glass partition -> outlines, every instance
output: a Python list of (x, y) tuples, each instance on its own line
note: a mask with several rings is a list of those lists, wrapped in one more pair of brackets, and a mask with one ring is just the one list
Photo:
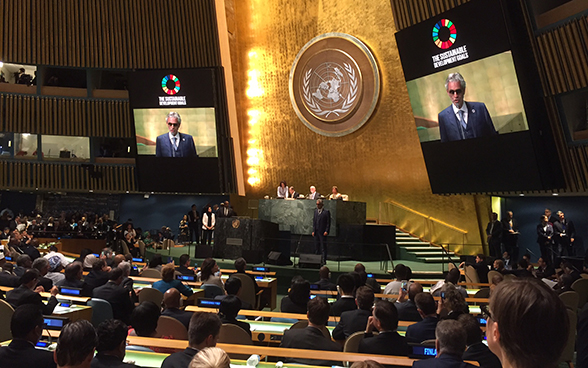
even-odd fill
[(90, 157), (90, 141), (89, 137), (56, 136), (45, 135), (42, 138), (42, 147), (44, 160), (71, 161), (89, 161)]
[(37, 159), (38, 138), (37, 134), (21, 133), (14, 133), (14, 157), (18, 159)]

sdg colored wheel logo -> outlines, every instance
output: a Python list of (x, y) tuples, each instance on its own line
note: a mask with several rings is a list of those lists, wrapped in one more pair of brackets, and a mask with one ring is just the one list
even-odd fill
[(452, 21), (447, 19), (443, 19), (437, 22), (433, 28), (432, 35), (433, 40), (437, 47), (443, 49), (447, 49), (451, 47), (455, 43), (457, 35), (456, 28)]
[(180, 90), (180, 81), (175, 75), (171, 74), (167, 75), (162, 79), (161, 86), (164, 92), (169, 95), (173, 95), (177, 94)]

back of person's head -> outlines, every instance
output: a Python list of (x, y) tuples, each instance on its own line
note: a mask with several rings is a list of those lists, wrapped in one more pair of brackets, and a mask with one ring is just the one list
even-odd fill
[(106, 261), (103, 259), (99, 258), (95, 259), (95, 260), (92, 265), (92, 270), (96, 272), (102, 271), (105, 266), (106, 266)]
[(485, 262), (486, 258), (486, 256), (484, 254), (480, 253), (481, 254), (477, 254), (477, 257), (483, 262)]
[(82, 263), (89, 254), (93, 254), (93, 252), (92, 250), (88, 248), (84, 248), (80, 253), (80, 260)]
[(65, 278), (69, 281), (77, 280), (79, 274), (81, 270), (82, 272), (82, 264), (79, 262), (72, 262), (65, 267)]
[(245, 267), (246, 269), (247, 264), (246, 260), (242, 257), (240, 257), (235, 260), (234, 265), (235, 269), (240, 272), (245, 272)]
[(360, 272), (366, 272), (366, 270), (365, 266), (361, 263), (357, 263), (354, 267), (354, 271), (359, 273)]
[(478, 320), (471, 315), (467, 314), (463, 314), (458, 317), (458, 322), (461, 324), (467, 335), (466, 344), (468, 346), (481, 342), (483, 338), (483, 334), (480, 328)]
[(568, 338), (569, 324), (568, 316), (565, 305), (555, 292), (542, 282), (531, 278), (522, 278), (500, 283), (491, 296), (489, 306), (491, 316), (487, 326), (487, 338), (489, 347), (502, 361), (504, 366), (506, 361), (517, 368), (548, 367), (555, 366), (566, 344)]
[(383, 300), (381, 300), (376, 302), (374, 309), (374, 317), (380, 322), (381, 326), (384, 331), (392, 331), (397, 329), (398, 325), (398, 312), (394, 304)]
[(162, 280), (166, 282), (170, 282), (174, 279), (175, 273), (175, 268), (173, 263), (170, 263), (163, 266), (161, 271), (162, 279)]
[(32, 268), (36, 269), (41, 273), (48, 270), (49, 266), (49, 262), (46, 258), (42, 257), (40, 257), (34, 260), (32, 264)]
[(289, 297), (292, 302), (298, 305), (307, 305), (310, 297), (310, 283), (305, 280), (301, 280), (303, 281), (298, 281), (293, 284), (288, 294)]
[(38, 280), (41, 276), (38, 270), (36, 269), (28, 269), (23, 275), (20, 279), (20, 284), (25, 285), (36, 279)]
[(365, 285), (367, 281), (367, 273), (364, 271), (354, 271), (350, 273), (354, 277), (356, 285), (356, 289), (360, 287)]
[(164, 261), (163, 263), (162, 255), (159, 253), (155, 253), (157, 254), (154, 254), (149, 263), (148, 267), (151, 268), (155, 268), (160, 265), (163, 265)]
[(494, 277), (493, 275), (490, 281), (490, 284), (496, 286), (503, 281), (504, 281), (504, 279), (503, 275), (499, 274), (495, 274)]
[(189, 345), (193, 347), (200, 345), (210, 336), (218, 336), (222, 324), (220, 319), (217, 314), (206, 312), (195, 312), (190, 320), (188, 333)]
[(98, 338), (98, 342), (96, 349), (98, 353), (113, 351), (119, 349), (122, 343), (126, 341), (128, 333), (128, 326), (120, 320), (110, 319), (103, 322), (97, 327), (96, 331)]
[(435, 333), (437, 341), (437, 355), (446, 354), (455, 355), (461, 358), (466, 348), (467, 335), (461, 324), (456, 320), (449, 319), (438, 322)]
[(25, 304), (16, 308), (11, 318), (10, 328), (13, 338), (18, 338), (25, 339), (29, 333), (38, 327), (42, 329), (44, 325), (44, 321), (42, 311), (37, 305), (29, 304)]
[(112, 267), (114, 268), (118, 266), (121, 262), (125, 261), (125, 259), (126, 259), (124, 254), (117, 254), (113, 259)]
[(494, 262), (496, 269), (500, 271), (504, 269), (505, 265), (504, 266), (504, 261), (501, 259), (496, 259)]
[(166, 309), (173, 308), (179, 308), (181, 303), (180, 304), (181, 297), (180, 292), (175, 288), (170, 288), (164, 293), (163, 302), (164, 305)]
[(444, 305), (448, 311), (452, 311), (468, 313), (468, 307), (466, 302), (462, 294), (458, 290), (454, 289), (455, 290), (449, 290), (445, 292), (445, 298)]
[(225, 283), (224, 288), (225, 286), (225, 290), (227, 293), (227, 295), (237, 295), (242, 286), (242, 281), (237, 277), (229, 277)]
[(358, 361), (353, 363), (350, 367), (351, 368), (384, 368), (384, 366), (377, 362), (372, 360), (366, 360), (364, 361)]
[(30, 256), (25, 254), (22, 254), (18, 256), (16, 260), (16, 265), (22, 267), (31, 267), (32, 263)]
[(414, 282), (410, 284), (408, 288), (408, 295), (410, 300), (414, 301), (416, 295), (423, 292), (423, 288), (421, 284), (417, 282)]
[(179, 264), (180, 266), (184, 266), (189, 260), (190, 262), (190, 256), (187, 254), (182, 254), (179, 259)]
[(455, 268), (454, 268), (450, 270), (446, 276), (445, 281), (447, 284), (448, 282), (453, 284), (456, 285), (458, 284), (461, 276), (459, 269)]
[(528, 266), (529, 265), (527, 260), (523, 259), (522, 259), (518, 261), (517, 265), (519, 269), (526, 269)]
[(154, 303), (150, 301), (143, 301), (140, 305), (135, 308), (134, 309), (131, 315), (131, 324), (135, 331), (138, 336), (147, 337), (151, 337), (155, 333), (160, 315), (161, 315), (160, 308)]
[(425, 293), (423, 292), (416, 295), (414, 299), (416, 305), (418, 309), (420, 309), (422, 313), (426, 316), (430, 316), (431, 315), (436, 314), (437, 307), (435, 301), (433, 297), (430, 293)]
[(81, 365), (83, 362), (91, 360), (98, 342), (96, 331), (90, 322), (86, 320), (78, 320), (64, 326), (60, 334), (55, 352), (55, 358), (56, 362), (59, 367), (68, 366), (74, 366)]
[(125, 261), (123, 261), (117, 266), (122, 270), (123, 274), (123, 277), (128, 277), (130, 274), (131, 270), (131, 266), (129, 262)]
[(123, 270), (119, 267), (115, 267), (111, 272), (109, 278), (110, 281), (116, 281), (123, 277)]
[(54, 245), (50, 245), (49, 247), (49, 251), (52, 252), (58, 252), (58, 248)]
[(330, 277), (330, 269), (326, 266), (322, 266), (319, 270), (319, 278), (322, 279), (329, 279)]
[(208, 280), (213, 273), (212, 270), (213, 270), (215, 265), (216, 265), (216, 261), (214, 259), (210, 258), (206, 258), (203, 262), (201, 266), (201, 278), (203, 281)]
[(291, 286), (293, 285), (297, 282), (307, 281), (300, 275), (295, 275), (291, 280)]
[(343, 274), (338, 277), (337, 281), (337, 285), (340, 289), (341, 292), (346, 295), (351, 295), (356, 287), (356, 283), (354, 277), (350, 274)]
[(307, 313), (310, 324), (311, 323), (318, 326), (325, 326), (328, 321), (330, 312), (330, 307), (328, 301), (325, 299), (318, 296), (308, 302), (308, 313)]
[(219, 309), (219, 313), (223, 315), (229, 319), (235, 319), (240, 311), (242, 304), (240, 300), (237, 296), (232, 295), (228, 295), (222, 299), (220, 305)]
[(230, 359), (226, 352), (221, 349), (217, 347), (208, 347), (201, 350), (195, 355), (190, 364), (189, 368), (230, 368)]
[(367, 286), (362, 286), (356, 290), (356, 301), (359, 309), (371, 311), (374, 303), (374, 299), (375, 299), (373, 290)]
[(398, 264), (394, 269), (394, 274), (397, 280), (408, 280), (408, 269), (405, 265), (401, 264)]

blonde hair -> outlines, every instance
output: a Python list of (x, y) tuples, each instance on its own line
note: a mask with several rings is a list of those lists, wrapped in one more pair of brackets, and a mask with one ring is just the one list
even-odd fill
[(217, 347), (208, 347), (199, 351), (192, 360), (190, 364), (190, 368), (230, 368), (230, 359), (225, 351)]

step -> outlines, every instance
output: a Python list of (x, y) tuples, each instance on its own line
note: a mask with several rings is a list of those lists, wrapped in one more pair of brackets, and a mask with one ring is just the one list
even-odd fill
[(418, 241), (419, 242), (412, 242), (398, 241), (397, 240), (396, 245), (401, 246), (408, 246), (406, 247), (415, 246), (430, 246), (430, 243)]
[[(444, 257), (427, 257), (421, 258), (419, 257), (420, 260), (425, 262), (426, 263), (444, 263), (448, 262), (448, 257), (446, 256)], [(455, 257), (452, 258), (455, 260)]]
[(417, 242), (421, 241), (420, 239), (412, 237), (396, 237), (397, 241), (402, 241)]
[[(445, 255), (447, 254), (441, 251), (421, 251), (419, 252), (414, 252), (412, 253), (418, 257), (431, 256), (441, 255)], [(452, 256), (455, 254), (452, 252), (448, 252), (449, 255)]]

